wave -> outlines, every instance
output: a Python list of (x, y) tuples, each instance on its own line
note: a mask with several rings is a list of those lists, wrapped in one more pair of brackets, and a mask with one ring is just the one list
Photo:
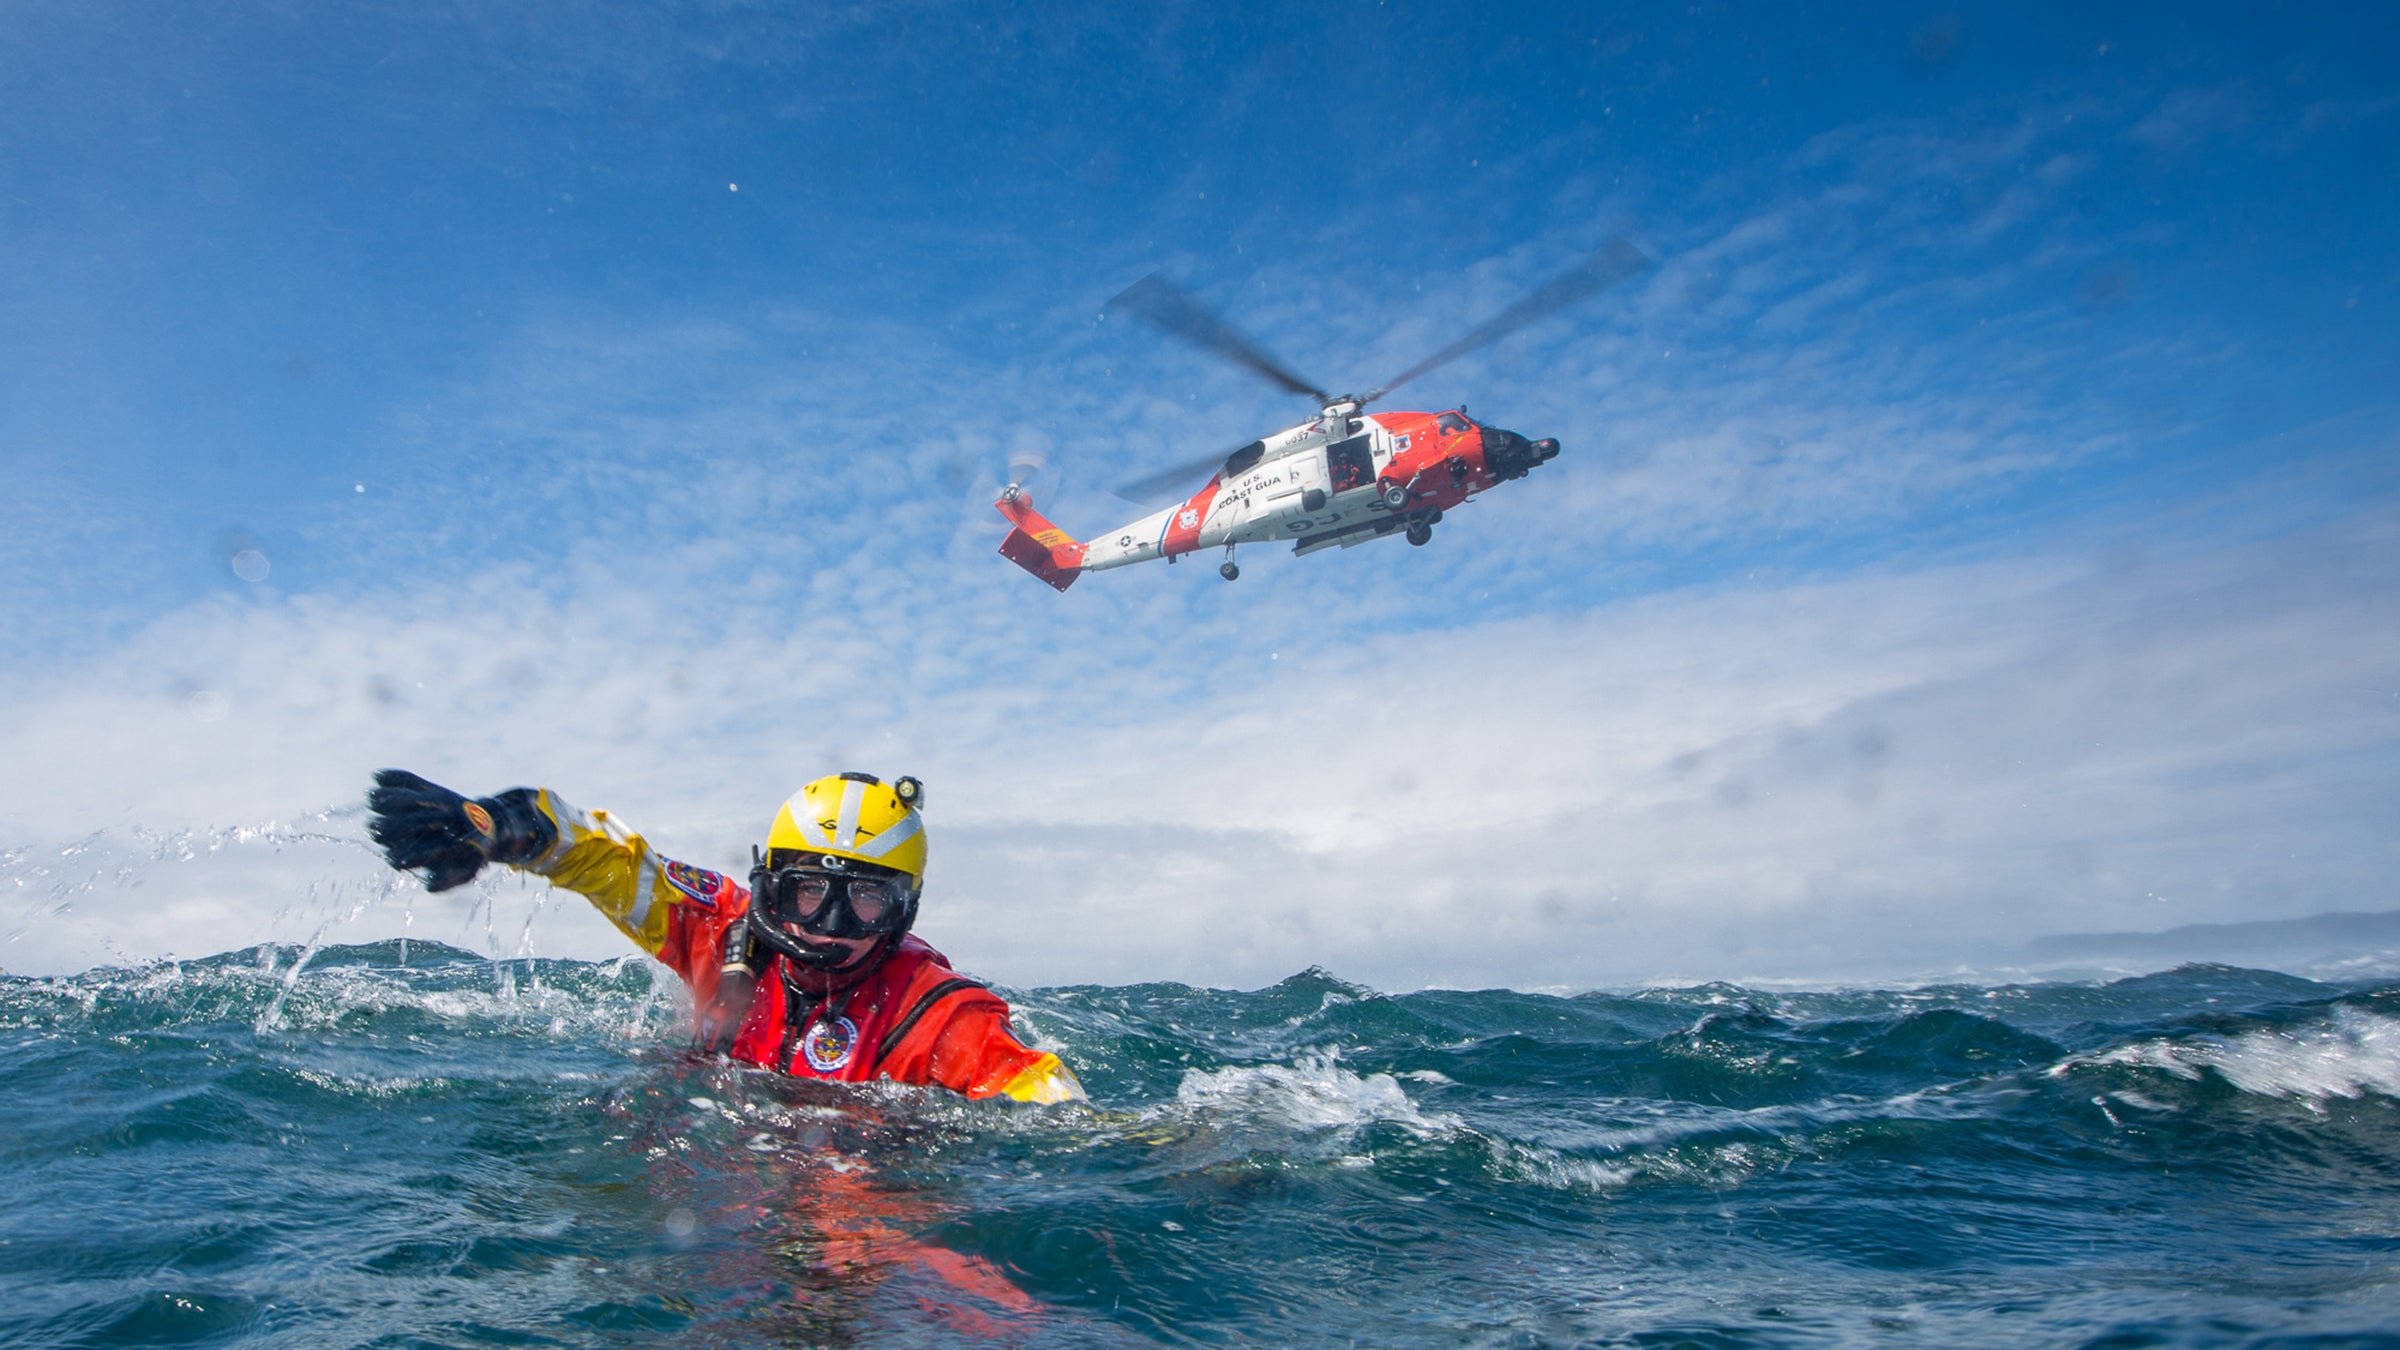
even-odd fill
[[(1384, 994), (1315, 969), (1251, 993), (1159, 985), (1021, 991), (1014, 996), (1030, 1038), (1066, 1055), (1124, 1099), (1171, 1104), (1196, 1116), (1277, 1120), (1297, 1132), (1385, 1123), (1436, 1135), (1464, 1119), (1438, 1105), (1535, 1085), (1551, 1100), (1619, 1104), (1632, 1118), (1582, 1142), (1631, 1148), (1675, 1129), (1645, 1116), (1660, 1101), (1708, 1111), (1712, 1119), (1774, 1120), (1812, 1112), (1846, 1116), (1870, 1100), (1912, 1111), (1965, 1092), (2101, 1070), (2148, 1070), (2188, 1084), (2214, 1078), (2243, 1093), (2310, 1103), (2400, 1092), (2400, 991), (2383, 985), (2345, 989), (2269, 972), (2196, 966), (2111, 982), (1766, 993), (1723, 984), (1561, 997), (1499, 991)], [(488, 958), (438, 943), (394, 941), (317, 950), (270, 944), (189, 962), (166, 961), (59, 977), (0, 977), (0, 1027), (90, 1037), (240, 1023), (259, 1035), (363, 1030), (455, 1036), (507, 1035), (636, 1044), (675, 1044), (689, 1010), (681, 985), (655, 963), (631, 956), (603, 962)]]
[(2245, 1094), (2294, 1100), (2318, 1106), (2333, 1098), (2353, 1099), (2372, 1093), (2400, 1100), (2400, 1019), (2338, 1004), (2321, 1020), (2257, 1029), (2233, 1035), (2204, 1034), (2181, 1038), (2148, 1038), (2064, 1063), (2052, 1072), (2064, 1075), (2079, 1066), (2125, 1066), (2160, 1070), (2182, 1081), (2198, 1083), (2213, 1075)]
[(1490, 1343), (1610, 1342), (1654, 1326), (1735, 1327), (1717, 1339), (1851, 1341), (1877, 1334), (1864, 1311), (1901, 1289), (1947, 1340), (2013, 1340), (1988, 1309), (2002, 1288), (2066, 1329), (2097, 1288), (2116, 1319), (2186, 1315), (2190, 1281), (2154, 1298), (2142, 1271), (2276, 1267), (2278, 1317), (2314, 1298), (2334, 1311), (2297, 1325), (2353, 1326), (2370, 1286), (2397, 1273), (2400, 1177), (2400, 989), (2205, 966), (2116, 981), (1789, 991), (1714, 985), (1555, 996), (1492, 990), (1384, 994), (1314, 969), (1258, 991), (1154, 985), (1011, 991), (1027, 1034), (1077, 1064), (1094, 1101), (1032, 1110), (898, 1087), (826, 1088), (686, 1054), (683, 992), (655, 962), (495, 960), (428, 943), (277, 947), (50, 978), (0, 977), (0, 1116), (20, 1194), (0, 1218), (0, 1282), (26, 1271), (0, 1333), (32, 1343), (352, 1344), (540, 1338), (579, 1344), (1249, 1341), (1453, 1345), (1465, 1326)]

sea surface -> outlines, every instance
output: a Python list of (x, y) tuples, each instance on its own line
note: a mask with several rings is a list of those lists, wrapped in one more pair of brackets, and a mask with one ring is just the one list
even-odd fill
[(313, 951), (268, 947), (197, 961), (0, 984), (0, 1346), (1243, 1346), (2400, 1345), (2400, 981), (2343, 985), (2213, 965), (2112, 981), (1792, 992), (1716, 985), (1554, 997), (1501, 991), (1381, 994), (1314, 970), (1247, 993), (1152, 985), (1013, 991), (1025, 1030), (1080, 1070), (1091, 1104), (1032, 1109), (904, 1088), (826, 1089), (687, 1055), (680, 989), (650, 962), (508, 961), (399, 943)]

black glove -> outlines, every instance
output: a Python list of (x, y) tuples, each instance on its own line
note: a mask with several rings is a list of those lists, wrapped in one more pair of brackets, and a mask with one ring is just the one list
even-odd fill
[(378, 772), (368, 798), (368, 833), (395, 869), (418, 871), (430, 891), (441, 892), (471, 881), (487, 862), (518, 863), (538, 859), (556, 843), (556, 829), (538, 806), (536, 789), (520, 788), (473, 801), (406, 771), (389, 769)]

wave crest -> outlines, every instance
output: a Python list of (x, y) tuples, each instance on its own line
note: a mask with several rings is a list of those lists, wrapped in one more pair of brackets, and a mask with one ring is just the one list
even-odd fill
[(2158, 1070), (2187, 1081), (2201, 1081), (2211, 1073), (2244, 1093), (2318, 1105), (2334, 1098), (2360, 1098), (2370, 1093), (2400, 1099), (2400, 1020), (2338, 1005), (2329, 1020), (2309, 1025), (2259, 1029), (2232, 1036), (2210, 1035), (2178, 1039), (2155, 1038), (2136, 1042), (2062, 1064), (2056, 1072), (2064, 1072), (2077, 1063)]

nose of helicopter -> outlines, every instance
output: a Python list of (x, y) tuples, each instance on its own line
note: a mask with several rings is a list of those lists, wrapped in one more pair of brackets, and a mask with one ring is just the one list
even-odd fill
[(1483, 432), (1486, 463), (1495, 478), (1508, 479), (1524, 476), (1533, 467), (1556, 457), (1560, 450), (1559, 442), (1553, 437), (1532, 442), (1514, 432), (1494, 427), (1484, 427)]

